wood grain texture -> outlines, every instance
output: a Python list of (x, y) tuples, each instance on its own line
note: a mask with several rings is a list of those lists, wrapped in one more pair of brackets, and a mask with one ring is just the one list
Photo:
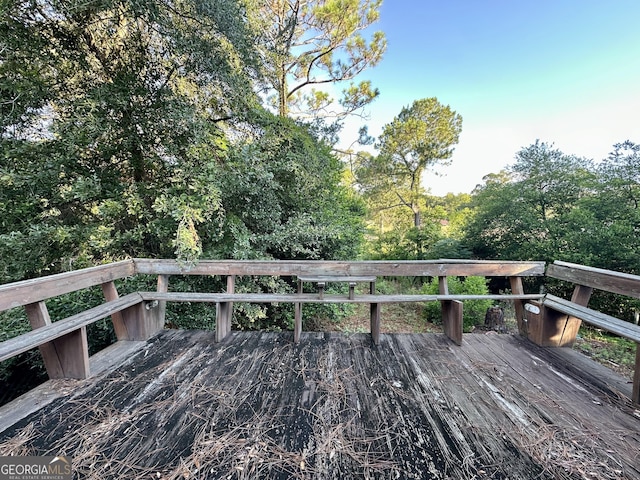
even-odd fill
[(79, 382), (72, 392), (0, 432), (0, 449), (5, 452), (17, 444), (38, 456), (56, 446), (72, 457), (78, 478), (160, 478), (311, 479), (507, 479), (640, 478), (637, 454), (640, 449), (640, 421), (617, 390), (625, 381), (588, 359), (565, 349), (542, 349), (517, 336), (466, 334), (461, 348), (453, 348), (444, 335), (380, 335), (380, 345), (374, 348), (368, 335), (303, 333), (300, 345), (291, 343), (291, 334), (235, 332), (216, 345), (213, 332), (163, 331), (129, 362), (98, 381)]
[[(164, 327), (165, 323), (166, 309), (166, 301), (159, 301), (156, 312), (158, 324)], [(158, 275), (157, 284), (157, 291), (163, 293), (168, 292), (169, 284), (169, 275), (164, 275), (160, 274), (162, 275)]]
[[(48, 377), (51, 378), (63, 378), (63, 368), (57, 353), (55, 345), (51, 341), (38, 346)], [(36, 303), (25, 305), (25, 310), (32, 329), (34, 330), (51, 324), (52, 323), (44, 300)]]
[(476, 261), (458, 260), (414, 261), (288, 261), (282, 260), (268, 261), (216, 260), (201, 260), (194, 267), (186, 268), (171, 260), (147, 259), (134, 259), (137, 273), (146, 274), (215, 275), (262, 275), (285, 276), (316, 276), (320, 275), (337, 276), (449, 276), (468, 276), (472, 275), (487, 276), (544, 276), (545, 262)]
[(542, 305), (557, 312), (561, 312), (567, 316), (578, 318), (590, 324), (637, 342), (640, 342), (640, 326), (619, 319), (595, 310), (579, 305), (567, 300), (551, 295), (547, 295), (543, 300)]
[(56, 376), (50, 376), (50, 378), (83, 379), (90, 377), (90, 367), (86, 326), (82, 327), (55, 339), (50, 342), (55, 348), (61, 369)]
[[(514, 304), (516, 320), (520, 334), (525, 334), (524, 315), (524, 303), (523, 299), (514, 299)], [(511, 293), (517, 295), (524, 295), (524, 289), (522, 279), (521, 277), (509, 277)]]
[(55, 401), (62, 398), (67, 398), (72, 395), (76, 395), (87, 389), (92, 387), (94, 383), (99, 381), (101, 375), (105, 375), (132, 359), (138, 351), (144, 351), (149, 346), (147, 342), (118, 341), (90, 357), (91, 382), (82, 382), (77, 379), (56, 379), (47, 381), (5, 405), (0, 406), (0, 433), (11, 426)]
[(0, 361), (2, 361), (39, 346), (45, 343), (63, 336), (111, 315), (116, 311), (121, 311), (135, 304), (142, 302), (142, 297), (137, 293), (134, 293), (121, 297), (117, 300), (100, 305), (78, 314), (45, 326), (0, 343)]
[(326, 282), (324, 283), (333, 282), (341, 283), (360, 282), (376, 282), (376, 276), (343, 276), (335, 275), (331, 276), (327, 275), (318, 275), (316, 276), (297, 276), (298, 280), (304, 282)]
[(321, 299), (317, 293), (294, 294), (260, 293), (238, 293), (234, 294), (220, 293), (174, 292), (163, 293), (155, 292), (139, 292), (145, 301), (152, 300), (161, 300), (181, 302), (203, 302), (207, 303), (226, 302), (271, 303), (373, 303), (387, 303), (420, 302), (451, 300), (480, 300), (485, 299), (508, 300), (520, 298), (533, 300), (540, 299), (545, 295), (539, 294), (511, 295), (427, 295), (418, 294), (412, 295), (395, 294), (391, 295), (375, 294), (358, 294), (351, 300), (348, 295), (325, 295)]
[(126, 260), (120, 262), (69, 272), (4, 285), (0, 285), (0, 311), (33, 303), (74, 291), (109, 282), (113, 280), (135, 275), (135, 266), (133, 260)]
[(557, 261), (547, 267), (546, 276), (581, 285), (636, 298), (640, 298), (640, 276), (628, 274), (602, 269), (564, 262)]
[[(370, 331), (372, 338), (372, 340), (375, 345), (379, 345), (380, 341), (381, 317), (381, 305), (378, 303), (370, 303)], [(371, 280), (369, 292), (372, 296), (376, 296), (376, 282)]]
[(459, 346), (462, 344), (463, 330), (463, 306), (462, 302), (456, 300), (442, 301), (442, 317), (444, 332), (446, 336), (452, 340), (455, 344)]
[[(129, 337), (124, 319), (121, 312), (117, 311), (111, 315), (112, 322), (117, 340), (127, 340)], [(101, 285), (106, 302), (117, 300), (119, 297), (114, 281), (110, 281)]]
[(631, 396), (632, 400), (636, 405), (640, 405), (640, 343), (636, 343), (636, 357), (634, 375), (633, 381), (632, 392)]

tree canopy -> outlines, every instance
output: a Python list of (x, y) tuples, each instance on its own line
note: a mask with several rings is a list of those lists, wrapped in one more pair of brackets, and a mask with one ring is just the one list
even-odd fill
[(370, 191), (392, 191), (393, 203), (384, 208), (403, 207), (409, 208), (413, 214), (415, 227), (421, 227), (421, 215), (424, 192), (422, 185), (423, 176), (428, 168), (447, 164), (453, 152), (453, 147), (458, 141), (462, 126), (462, 117), (450, 108), (439, 103), (435, 97), (415, 101), (410, 107), (404, 107), (398, 116), (390, 123), (383, 127), (383, 132), (379, 139), (379, 155), (369, 158), (360, 169), (360, 182), (364, 189)]
[(426, 258), (428, 251), (441, 237), (441, 227), (445, 219), (428, 207), (429, 199), (423, 185), (423, 177), (429, 169), (449, 162), (462, 127), (462, 117), (450, 108), (439, 103), (435, 97), (415, 101), (411, 106), (403, 108), (398, 116), (385, 126), (377, 144), (378, 155), (359, 154), (354, 165), (356, 187), (366, 200), (369, 207), (369, 224), (376, 247), (384, 256), (404, 255), (415, 259)]
[(309, 126), (276, 120), (263, 109), (256, 89), (264, 71), (261, 40), (263, 32), (254, 3), (243, 0), (186, 1), (175, 4), (155, 0), (76, 2), (2, 0), (0, 26), (0, 91), (2, 95), (0, 134), (0, 256), (0, 281), (9, 281), (130, 256), (176, 256), (189, 264), (202, 255), (238, 258), (324, 258), (356, 255), (361, 238), (360, 207), (349, 192), (340, 186), (342, 166)]
[[(367, 80), (354, 83), (354, 79), (367, 68), (374, 66), (380, 61), (386, 48), (385, 35), (380, 31), (372, 33), (368, 40), (366, 30), (378, 20), (381, 0), (260, 0), (266, 40), (263, 50), (265, 54), (266, 85), (273, 93), (272, 101), (280, 116), (294, 115), (308, 118), (320, 116), (338, 117), (359, 110), (380, 94)], [(325, 86), (345, 82), (351, 82), (343, 89), (338, 108)]]
[(640, 247), (637, 238), (640, 227), (637, 199), (640, 158), (640, 147), (629, 141), (617, 144), (610, 156), (597, 163), (564, 153), (547, 143), (537, 141), (516, 154), (515, 164), (500, 174), (486, 177), (485, 182), (473, 195), (474, 212), (466, 229), (465, 240), (475, 253), (482, 258), (555, 261), (562, 260), (632, 273), (640, 272), (640, 264), (634, 252)]

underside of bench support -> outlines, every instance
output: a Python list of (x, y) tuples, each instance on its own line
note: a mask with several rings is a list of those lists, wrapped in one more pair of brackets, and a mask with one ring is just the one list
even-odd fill
[[(545, 306), (543, 301), (540, 315), (538, 328), (536, 335), (529, 339), (542, 346), (560, 347), (571, 346), (574, 344), (580, 327), (582, 322), (580, 318), (561, 312)], [(592, 288), (580, 285), (575, 286), (571, 300), (571, 303), (581, 306), (586, 307), (593, 290)]]
[[(81, 379), (88, 378), (90, 374), (86, 326), (38, 346), (48, 375), (52, 379), (68, 378)], [(33, 304), (24, 305), (33, 330), (52, 324), (45, 303), (41, 301)]]

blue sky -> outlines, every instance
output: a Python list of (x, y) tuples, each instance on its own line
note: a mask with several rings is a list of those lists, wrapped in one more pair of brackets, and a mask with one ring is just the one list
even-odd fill
[[(541, 0), (537, 1), (459, 0), (385, 0), (381, 10), (381, 19), (374, 29), (385, 31), (389, 47), (381, 64), (361, 75), (380, 89), (381, 95), (368, 109), (370, 133), (377, 136), (383, 126), (414, 100), (434, 96), (463, 116), (463, 130), (450, 167), (438, 168), (442, 176), (428, 175), (424, 183), (436, 195), (471, 191), (487, 173), (497, 172), (512, 162), (516, 152), (538, 139), (553, 144), (563, 152), (598, 160), (607, 156), (614, 144), (628, 139), (640, 143), (640, 4), (639, 0)], [(344, 130), (347, 137), (356, 126), (350, 123)]]

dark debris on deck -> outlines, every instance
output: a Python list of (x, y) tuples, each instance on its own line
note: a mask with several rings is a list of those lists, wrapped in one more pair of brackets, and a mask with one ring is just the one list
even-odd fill
[(0, 455), (71, 455), (76, 478), (180, 478), (277, 479), (300, 478), (337, 479), (361, 478), (382, 479), (570, 479), (640, 478), (640, 415), (618, 391), (625, 388), (625, 382), (614, 374), (571, 351), (540, 348), (515, 335), (465, 334), (462, 347), (457, 347), (440, 334), (382, 334), (379, 347), (372, 345), (369, 335), (304, 333), (300, 345), (293, 345), (291, 333), (233, 332), (223, 343), (214, 343), (214, 332), (165, 330), (141, 347), (137, 354), (108, 374), (90, 380), (65, 383), (64, 395), (0, 433)]

